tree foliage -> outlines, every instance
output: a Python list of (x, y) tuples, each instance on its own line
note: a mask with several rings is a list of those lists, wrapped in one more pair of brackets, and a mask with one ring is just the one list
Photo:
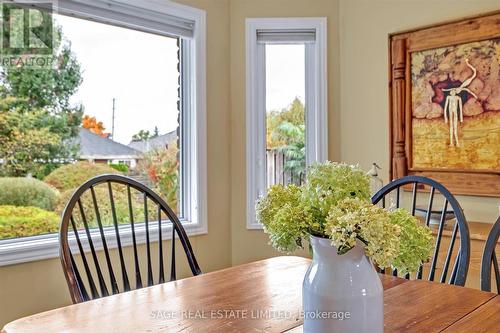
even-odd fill
[(286, 170), (290, 171), (295, 175), (300, 176), (305, 170), (305, 125), (295, 125), (289, 122), (282, 122), (275, 130), (273, 134), (277, 140), (283, 141), (283, 144), (275, 149), (284, 154), (286, 161), (284, 166)]
[(152, 136), (149, 130), (140, 130), (140, 131), (132, 136), (132, 140), (135, 141), (144, 141), (150, 139)]
[(165, 200), (172, 209), (176, 212), (178, 211), (179, 170), (179, 164), (178, 155), (179, 151), (175, 141), (168, 144), (168, 149), (161, 148), (150, 151), (144, 155), (144, 159), (139, 162), (138, 171), (147, 176), (154, 186), (154, 190), (158, 192)]
[(55, 168), (56, 165), (63, 162), (76, 154), (76, 146), (63, 141), (73, 137), (73, 127), (78, 126), (80, 121), (78, 114), (67, 113), (61, 114), (52, 114), (47, 109), (37, 108), (25, 109), (24, 100), (15, 97), (0, 95), (0, 158), (2, 162), (0, 166), (0, 175), (9, 176), (23, 176), (31, 173), (38, 178), (41, 178)]
[[(0, 175), (23, 176), (31, 173), (40, 179), (62, 163), (77, 157), (78, 149), (77, 145), (71, 143), (78, 134), (83, 109), (82, 105), (70, 105), (70, 98), (77, 90), (82, 81), (80, 65), (72, 52), (70, 43), (62, 43), (56, 38), (54, 53), (54, 64), (52, 68), (35, 68), (27, 66), (17, 66), (6, 62), (1, 69), (0, 78), (0, 158), (3, 162), (0, 166)], [(58, 36), (62, 36), (61, 28), (57, 28)]]
[(89, 130), (91, 132), (100, 136), (104, 138), (108, 138), (108, 133), (105, 133), (105, 128), (102, 122), (96, 120), (96, 117), (92, 117), (88, 115), (84, 115), (82, 121), (82, 127)]
[(297, 96), (288, 108), (269, 112), (267, 116), (267, 131), (266, 136), (268, 149), (273, 149), (283, 153), (286, 159), (285, 166), (285, 170), (291, 171), (294, 175), (299, 176), (304, 173), (305, 169), (305, 109), (303, 104)]
[(296, 126), (305, 125), (305, 110), (304, 105), (297, 96), (288, 107), (281, 110), (275, 110), (268, 112), (266, 121), (267, 123), (266, 135), (267, 143), (267, 148), (272, 149), (280, 147), (288, 143), (286, 138), (276, 135), (276, 131), (278, 127), (282, 124), (286, 122)]
[(153, 133), (153, 134), (148, 130), (141, 130), (137, 133), (132, 136), (132, 141), (145, 141), (159, 136), (159, 130), (157, 126), (155, 126)]
[(53, 55), (54, 59), (52, 68), (42, 68), (26, 66), (20, 66), (14, 63), (5, 62), (2, 67), (1, 80), (4, 87), (9, 95), (24, 98), (28, 108), (45, 108), (54, 113), (71, 111), (74, 109), (79, 110), (78, 105), (76, 108), (71, 106), (69, 99), (76, 92), (82, 81), (81, 67), (75, 55), (71, 50), (71, 43), (63, 40), (62, 28), (56, 26), (56, 37), (53, 43), (54, 51)]

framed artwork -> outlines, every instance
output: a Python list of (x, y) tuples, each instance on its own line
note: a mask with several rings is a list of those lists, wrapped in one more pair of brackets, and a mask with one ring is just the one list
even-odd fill
[(442, 183), (454, 194), (490, 196), (500, 196), (500, 11), (396, 34), (389, 35), (390, 132), (391, 180), (407, 175), (420, 175), (430, 177)]

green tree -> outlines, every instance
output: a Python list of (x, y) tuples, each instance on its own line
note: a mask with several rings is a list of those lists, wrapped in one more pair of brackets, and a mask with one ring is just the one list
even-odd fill
[(287, 138), (285, 138), (278, 135), (274, 135), (275, 131), (282, 123), (287, 122), (297, 126), (305, 124), (305, 109), (303, 104), (297, 96), (288, 107), (281, 110), (275, 110), (268, 112), (266, 121), (267, 123), (267, 148), (272, 149), (280, 147), (287, 144), (286, 140), (282, 141)]
[(278, 126), (273, 133), (273, 135), (276, 139), (285, 143), (281, 146), (277, 147), (276, 149), (284, 154), (286, 161), (284, 166), (285, 170), (291, 171), (296, 176), (301, 176), (305, 171), (305, 124), (297, 125), (285, 121)]
[(0, 96), (0, 158), (2, 162), (0, 166), (0, 175), (7, 176), (23, 176), (29, 173), (41, 179), (63, 161), (75, 154), (76, 146), (63, 142), (63, 138), (70, 137), (69, 131), (74, 124), (79, 122), (78, 117), (64, 114), (54, 115), (45, 109), (39, 108), (33, 108), (29, 111), (24, 110), (24, 105), (22, 100), (9, 96)]
[(78, 149), (75, 138), (78, 134), (78, 130), (83, 112), (83, 105), (70, 105), (70, 98), (77, 90), (82, 81), (80, 65), (71, 50), (71, 44), (67, 42), (61, 43), (62, 32), (60, 27), (55, 27), (58, 37), (54, 43), (54, 65), (50, 68), (34, 68), (27, 66), (15, 66), (7, 63), (1, 68), (0, 77), (0, 159), (4, 161), (0, 166), (1, 175), (22, 176), (30, 173), (41, 178), (62, 163), (77, 157)]
[(303, 104), (297, 96), (288, 107), (281, 110), (272, 111), (267, 114), (267, 148), (276, 150), (283, 153), (286, 159), (285, 166), (285, 170), (291, 171), (295, 178), (297, 179), (304, 174), (306, 165), (305, 164), (305, 109)]
[(1, 82), (9, 95), (26, 99), (26, 106), (30, 108), (34, 107), (39, 108), (45, 108), (53, 113), (78, 110), (80, 106), (71, 107), (69, 100), (72, 95), (76, 92), (82, 81), (81, 67), (76, 57), (71, 50), (71, 42), (63, 40), (62, 27), (55, 26), (56, 31), (55, 35), (53, 57), (53, 68), (22, 66), (15, 63), (4, 62), (1, 74)]
[(153, 137), (150, 132), (149, 130), (140, 130), (140, 131), (132, 136), (132, 140), (135, 141), (144, 141), (149, 139)]

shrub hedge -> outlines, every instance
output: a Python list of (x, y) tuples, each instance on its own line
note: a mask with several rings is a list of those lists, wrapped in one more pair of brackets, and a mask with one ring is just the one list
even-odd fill
[(98, 163), (94, 164), (87, 162), (82, 161), (72, 164), (67, 164), (55, 170), (45, 177), (44, 181), (61, 191), (74, 190), (90, 178), (103, 174), (119, 174), (120, 172), (105, 164), (100, 164)]
[[(130, 217), (127, 192), (126, 186), (121, 184), (113, 184), (112, 187), (116, 216), (118, 224), (126, 224), (130, 223)], [(99, 184), (94, 187), (97, 202), (102, 225), (105, 226), (112, 226), (114, 222), (109, 193), (108, 188), (106, 184)], [(86, 191), (80, 198), (86, 219), (90, 228), (98, 228), (93, 200), (90, 191)], [(144, 209), (144, 202), (143, 195), (134, 189), (131, 189), (131, 199), (133, 216), (136, 223), (144, 222), (145, 218)], [(56, 209), (57, 213), (62, 214), (66, 205), (73, 194), (74, 190), (70, 190), (62, 192)], [(157, 207), (152, 201), (148, 200), (148, 221), (157, 221), (158, 213)], [(73, 210), (73, 216), (78, 227), (83, 227), (83, 222), (78, 205)]]
[(128, 165), (121, 163), (117, 164), (109, 164), (110, 167), (118, 171), (123, 173), (127, 173), (129, 170), (129, 169)]
[(58, 200), (58, 191), (45, 183), (34, 178), (16, 177), (2, 177), (0, 180), (0, 205), (25, 206), (32, 206), (48, 210), (53, 210)]
[(20, 207), (9, 205), (0, 206), (0, 239), (31, 236), (56, 232), (59, 230), (60, 217), (56, 213), (47, 211), (36, 207)]

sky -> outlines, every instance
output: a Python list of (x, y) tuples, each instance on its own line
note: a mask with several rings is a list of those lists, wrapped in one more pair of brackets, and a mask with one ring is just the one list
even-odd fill
[[(126, 145), (130, 142), (132, 136), (141, 130), (153, 131), (156, 125), (162, 135), (177, 128), (177, 48), (175, 39), (60, 15), (54, 15), (56, 21), (62, 28), (64, 36), (71, 44), (71, 48), (81, 65), (83, 81), (76, 94), (71, 99), (71, 103), (83, 103), (87, 115), (93, 116), (104, 124), (107, 133), (112, 131), (112, 102), (115, 97), (115, 140)], [(268, 111), (287, 107), (297, 95), (304, 102), (304, 45), (266, 45), (266, 106)]]
[(112, 101), (115, 97), (115, 140), (125, 144), (129, 143), (133, 134), (142, 129), (152, 131), (157, 125), (162, 135), (177, 128), (177, 52), (176, 39), (151, 34), (75, 18), (57, 15), (55, 19), (62, 28), (65, 38), (71, 42), (71, 48), (81, 65), (83, 73), (83, 81), (77, 92), (70, 100), (74, 103), (82, 103), (85, 108), (85, 113), (104, 123), (107, 132), (111, 132), (112, 124)]
[(296, 96), (304, 103), (305, 89), (305, 45), (283, 44), (271, 44), (266, 46), (266, 111), (279, 110), (290, 105)]

